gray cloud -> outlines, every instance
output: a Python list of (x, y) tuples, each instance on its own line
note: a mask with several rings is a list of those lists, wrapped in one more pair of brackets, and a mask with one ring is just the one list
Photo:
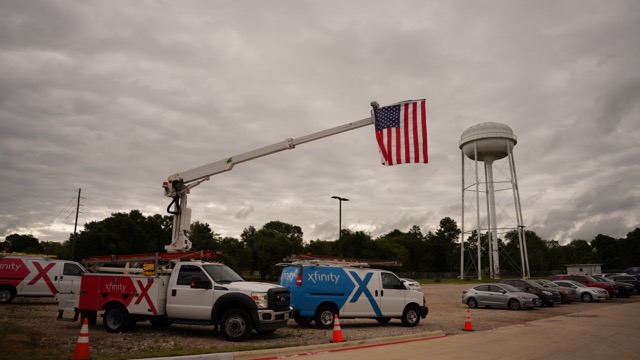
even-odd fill
[(331, 137), (237, 166), (233, 171), (216, 176), (193, 190), (189, 200), (194, 220), (208, 222), (218, 234), (237, 237), (244, 228), (278, 220), (302, 226), (306, 239), (335, 239), (337, 232), (337, 206), (332, 194), (352, 199), (343, 209), (343, 227), (376, 235), (417, 225), (425, 232), (436, 229), (440, 219), (447, 216), (461, 222), (459, 138), (464, 129), (479, 122), (496, 121), (510, 125), (518, 137), (515, 155), (526, 226), (544, 238), (566, 241), (578, 237), (590, 240), (597, 232), (620, 238), (640, 223), (637, 201), (640, 194), (632, 179), (638, 179), (640, 74), (638, 68), (640, 48), (635, 38), (640, 22), (640, 4), (634, 2), (564, 1), (556, 2), (422, 2), (272, 2), (268, 6), (223, 2), (155, 3), (43, 1), (5, 1), (0, 4), (0, 201), (0, 236), (28, 232), (45, 241), (65, 241), (73, 228), (73, 220), (56, 215), (76, 210), (68, 202), (83, 188), (81, 224), (137, 208), (146, 214), (163, 213), (170, 200), (162, 195), (161, 183), (171, 174), (264, 146), (368, 117), (372, 99), (384, 104), (424, 96), (428, 103), (430, 164), (382, 167), (371, 127)]

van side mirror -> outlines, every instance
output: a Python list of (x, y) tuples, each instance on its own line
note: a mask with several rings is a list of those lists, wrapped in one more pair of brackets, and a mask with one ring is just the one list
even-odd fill
[(212, 287), (210, 280), (206, 279), (201, 278), (203, 277), (197, 276), (193, 276), (192, 279), (190, 287), (192, 288), (201, 289), (211, 289)]

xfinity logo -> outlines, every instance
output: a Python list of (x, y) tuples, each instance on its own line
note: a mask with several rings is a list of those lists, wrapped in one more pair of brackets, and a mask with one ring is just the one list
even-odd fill
[(339, 280), (340, 275), (339, 275), (332, 273), (318, 273), (318, 271), (315, 271), (315, 272), (307, 274), (308, 276), (308, 280), (313, 282), (314, 284), (318, 282), (330, 282), (334, 284), (337, 284)]
[(287, 282), (291, 282), (295, 280), (296, 278), (296, 272), (294, 271), (290, 271), (288, 272), (283, 272), (282, 275), (283, 280), (284, 280)]
[(0, 270), (10, 270), (16, 272), (23, 266), (20, 264), (14, 263), (10, 263), (8, 264), (0, 264)]
[(126, 285), (122, 284), (109, 283), (105, 285), (105, 289), (110, 292), (115, 291), (122, 292), (126, 289)]

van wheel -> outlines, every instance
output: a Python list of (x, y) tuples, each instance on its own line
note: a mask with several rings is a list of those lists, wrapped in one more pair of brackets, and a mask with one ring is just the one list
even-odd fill
[(16, 294), (16, 293), (15, 289), (10, 286), (1, 286), (0, 289), (0, 303), (5, 304), (5, 303), (9, 303), (15, 298)]
[(222, 318), (221, 329), (226, 340), (236, 342), (245, 341), (250, 336), (252, 329), (252, 324), (251, 319), (245, 311), (238, 309), (231, 309), (224, 314)]
[(317, 327), (324, 329), (328, 329), (333, 327), (334, 323), (334, 316), (336, 312), (333, 306), (329, 305), (321, 305), (316, 311), (314, 319)]
[(403, 325), (409, 327), (413, 327), (417, 326), (420, 320), (420, 312), (417, 306), (413, 305), (410, 305), (405, 308), (401, 320)]
[(109, 306), (105, 312), (103, 322), (103, 324), (107, 332), (112, 333), (126, 332), (131, 329), (134, 323), (125, 307), (119, 304), (115, 304)]

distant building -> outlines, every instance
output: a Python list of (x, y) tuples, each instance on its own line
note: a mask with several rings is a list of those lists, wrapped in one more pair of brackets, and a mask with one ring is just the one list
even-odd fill
[(600, 274), (602, 273), (601, 264), (569, 264), (565, 266), (567, 274), (578, 275), (587, 275)]

